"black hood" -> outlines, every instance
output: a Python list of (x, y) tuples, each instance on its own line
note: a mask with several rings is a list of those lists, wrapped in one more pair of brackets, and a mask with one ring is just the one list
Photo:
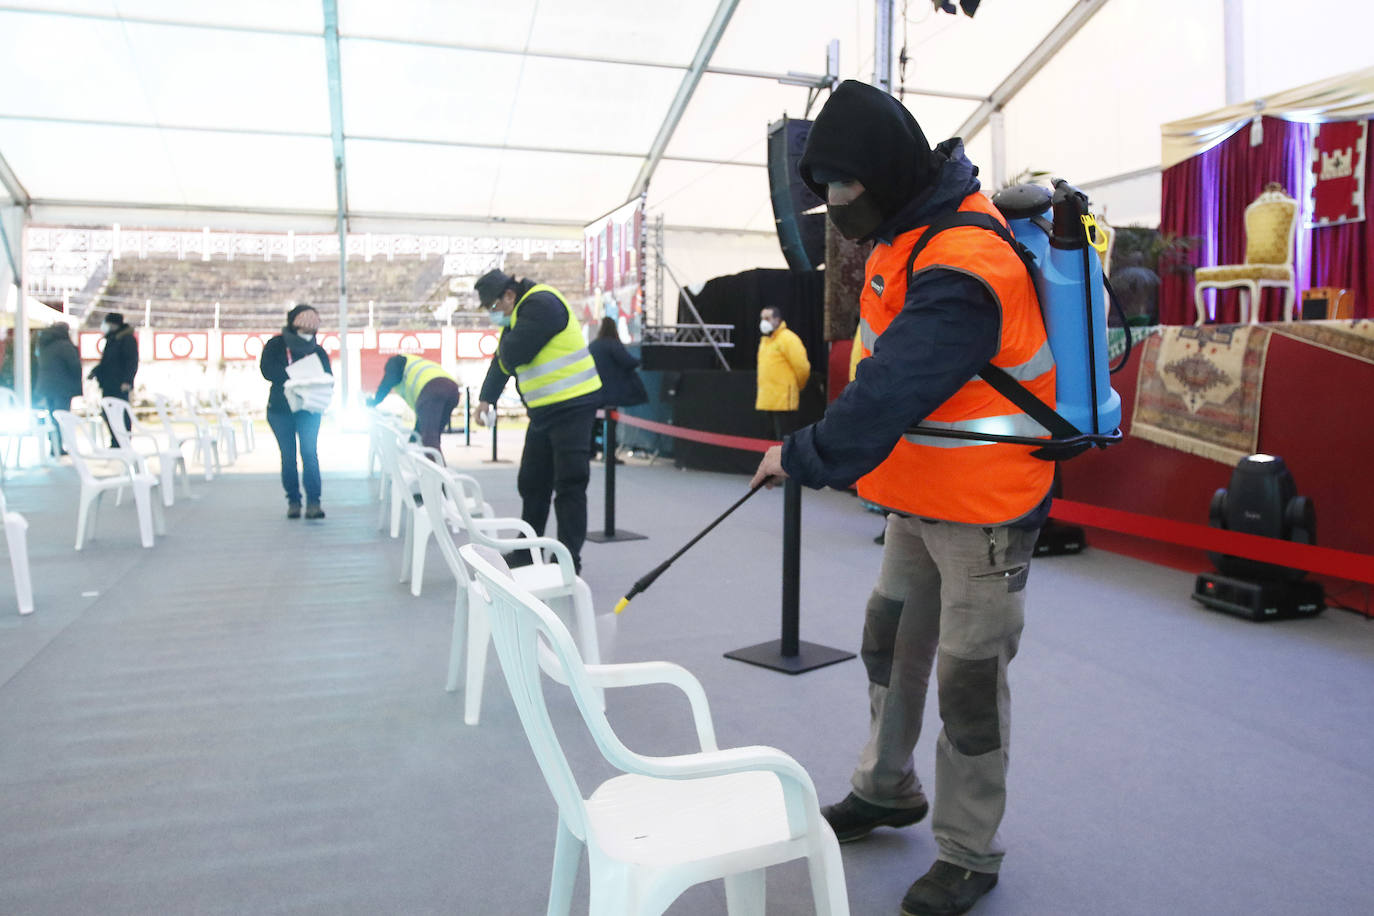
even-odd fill
[(827, 196), (826, 182), (814, 176), (841, 176), (859, 181), (871, 192), (883, 215), (889, 219), (928, 187), (939, 167), (919, 123), (898, 99), (866, 83), (847, 79), (833, 92), (812, 125), (798, 169), (802, 178), (823, 201)]
[(928, 225), (940, 214), (957, 209), (967, 196), (982, 189), (977, 177), (978, 169), (965, 155), (961, 138), (953, 138), (938, 144), (932, 156), (937, 165), (934, 179), (928, 187), (890, 217), (871, 236), (889, 245), (896, 236), (919, 226)]

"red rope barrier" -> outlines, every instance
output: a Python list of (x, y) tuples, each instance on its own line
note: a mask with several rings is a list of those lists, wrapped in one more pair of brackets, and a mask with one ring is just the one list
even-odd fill
[(631, 426), (673, 437), (713, 445), (761, 453), (773, 446), (782, 444), (778, 441), (706, 432), (643, 419), (627, 415), (617, 411), (611, 411), (611, 418), (623, 425)]
[(1374, 584), (1374, 556), (1338, 550), (1220, 529), (1198, 524), (1175, 521), (1061, 499), (1054, 499), (1050, 515), (1059, 520), (1188, 547), (1233, 555), (1364, 583)]
[[(1363, 583), (1374, 584), (1374, 556), (1219, 529), (1204, 525), (1176, 521), (1062, 499), (1054, 499), (1050, 515), (1062, 521), (1202, 550), (1228, 554)], [(712, 433), (641, 419), (614, 410), (611, 415), (617, 422), (676, 438), (749, 451), (762, 452), (779, 443), (771, 440)]]

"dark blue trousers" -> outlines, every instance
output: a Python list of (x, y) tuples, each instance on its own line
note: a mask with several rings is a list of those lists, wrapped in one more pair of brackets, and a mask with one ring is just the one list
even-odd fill
[[(317, 443), (322, 414), (305, 411), (268, 411), (267, 419), (278, 443), (281, 455), (281, 478), (288, 503), (300, 504), (302, 477), (307, 504), (319, 504), (321, 496), (321, 479), (317, 451)], [(300, 460), (299, 473), (297, 461), (298, 441)]]

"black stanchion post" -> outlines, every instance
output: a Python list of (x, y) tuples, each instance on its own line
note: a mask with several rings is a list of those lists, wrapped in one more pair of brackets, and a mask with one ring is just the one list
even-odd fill
[(587, 540), (601, 543), (616, 541), (647, 539), (644, 535), (622, 529), (617, 531), (615, 523), (615, 473), (617, 444), (616, 433), (616, 423), (611, 408), (604, 410), (605, 417), (603, 430), (603, 455), (605, 463), (604, 506), (604, 530), (588, 532)]
[(464, 387), (464, 394), (465, 422), (465, 446), (471, 446), (471, 426), (472, 420), (470, 394), (470, 388)]
[(790, 674), (797, 674), (853, 658), (853, 653), (800, 641), (800, 593), (801, 486), (789, 477), (784, 484), (782, 613), (781, 638), (725, 653), (726, 657)]
[(499, 411), (493, 403), (491, 410), (491, 432), (492, 436), (491, 445), (491, 458), (483, 461), (483, 463), (510, 463), (509, 460), (498, 459), (498, 441), (497, 437), (498, 431)]
[(780, 651), (782, 656), (795, 657), (799, 654), (800, 550), (801, 516), (801, 487), (790, 477), (784, 485), (784, 503), (782, 581), (782, 609)]

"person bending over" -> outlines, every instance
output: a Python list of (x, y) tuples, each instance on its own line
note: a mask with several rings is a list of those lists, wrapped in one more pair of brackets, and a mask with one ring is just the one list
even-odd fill
[(437, 363), (419, 356), (398, 354), (389, 358), (384, 367), (384, 373), (375, 395), (367, 401), (369, 407), (380, 404), (392, 390), (396, 390), (415, 414), (415, 428), (424, 446), (440, 451), (441, 435), (460, 399), (459, 384)]

